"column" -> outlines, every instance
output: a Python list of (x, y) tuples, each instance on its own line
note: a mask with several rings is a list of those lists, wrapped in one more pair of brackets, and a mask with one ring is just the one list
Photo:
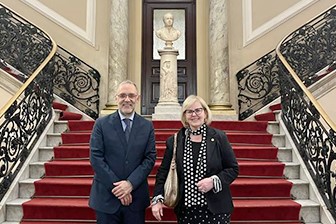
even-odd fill
[(210, 79), (210, 99), (209, 106), (215, 116), (218, 115), (234, 115), (235, 113), (230, 102), (230, 83), (229, 70), (228, 57), (227, 18), (227, 0), (210, 0), (209, 5), (209, 57), (210, 59), (209, 63)]
[(110, 33), (109, 61), (108, 88), (108, 95), (106, 107), (100, 114), (109, 114), (113, 112), (118, 108), (115, 102), (115, 98), (117, 89), (119, 84), (127, 78), (127, 65), (128, 43), (128, 0), (123, 1), (117, 0), (111, 0)]

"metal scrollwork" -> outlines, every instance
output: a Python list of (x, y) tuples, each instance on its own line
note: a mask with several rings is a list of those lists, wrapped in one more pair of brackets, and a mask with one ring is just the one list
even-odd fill
[(52, 116), (52, 81), (50, 74), (41, 72), (44, 74), (42, 74), (30, 84), (26, 91), (22, 93), (18, 100), (14, 102), (6, 112), (0, 125), (0, 136), (1, 140), (0, 147), (0, 198), (2, 198), (8, 189), (12, 180), (14, 179), (34, 146), (38, 136), (44, 131)]
[(281, 69), (280, 75), (281, 89), (282, 118), (299, 152), (318, 188), (322, 197), (331, 213), (336, 219), (336, 204), (335, 197), (336, 189), (335, 185), (336, 181), (335, 171), (336, 165), (336, 158), (335, 154), (336, 146), (335, 132), (323, 120), (318, 111), (315, 107), (303, 93), (297, 84), (285, 70)]
[(98, 118), (99, 110), (99, 92), (100, 74), (94, 69), (86, 64), (82, 61), (60, 47), (57, 53), (54, 58), (54, 64), (53, 73), (55, 77), (54, 82), (54, 92), (61, 97), (87, 114), (94, 119)]
[(237, 74), (238, 87), (239, 95), (238, 93), (239, 112), (239, 119), (241, 120), (245, 119), (259, 109), (266, 105), (279, 96), (279, 90), (278, 69), (277, 62), (274, 51), (264, 56), (254, 63), (246, 68), (242, 70)]
[(35, 26), (28, 22), (18, 15), (12, 12), (0, 4), (0, 58), (4, 60), (9, 64), (14, 67), (18, 70), (25, 74), (30, 74), (35, 71), (38, 67), (48, 55), (51, 49), (51, 44), (50, 40), (46, 34)]

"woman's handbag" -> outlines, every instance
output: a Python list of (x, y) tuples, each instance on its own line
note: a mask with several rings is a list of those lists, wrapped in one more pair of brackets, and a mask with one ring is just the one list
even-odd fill
[(176, 134), (175, 132), (174, 137), (173, 155), (172, 158), (170, 168), (164, 187), (164, 205), (168, 206), (169, 207), (174, 207), (177, 205), (178, 201), (178, 180), (176, 168), (176, 157), (177, 137), (177, 132)]

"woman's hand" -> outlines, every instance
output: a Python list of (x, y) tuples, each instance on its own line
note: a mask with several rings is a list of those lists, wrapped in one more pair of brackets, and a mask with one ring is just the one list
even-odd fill
[(197, 186), (199, 191), (203, 193), (207, 193), (209, 191), (213, 189), (213, 179), (209, 177), (207, 178), (205, 178), (199, 181), (196, 185)]
[(161, 217), (163, 216), (163, 204), (160, 202), (157, 203), (151, 206), (153, 216), (159, 221), (161, 221)]

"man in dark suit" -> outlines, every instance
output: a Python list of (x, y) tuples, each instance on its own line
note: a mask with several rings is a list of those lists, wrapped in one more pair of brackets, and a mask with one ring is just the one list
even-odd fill
[(136, 85), (132, 82), (127, 80), (119, 84), (117, 92), (116, 100), (118, 107), (117, 111), (107, 116), (98, 118), (95, 123), (90, 140), (90, 161), (95, 173), (90, 195), (89, 206), (95, 210), (98, 224), (144, 224), (145, 216), (145, 210), (150, 204), (147, 178), (151, 171), (154, 165), (156, 157), (155, 140), (153, 124), (135, 112), (135, 107), (139, 99), (138, 91)]

